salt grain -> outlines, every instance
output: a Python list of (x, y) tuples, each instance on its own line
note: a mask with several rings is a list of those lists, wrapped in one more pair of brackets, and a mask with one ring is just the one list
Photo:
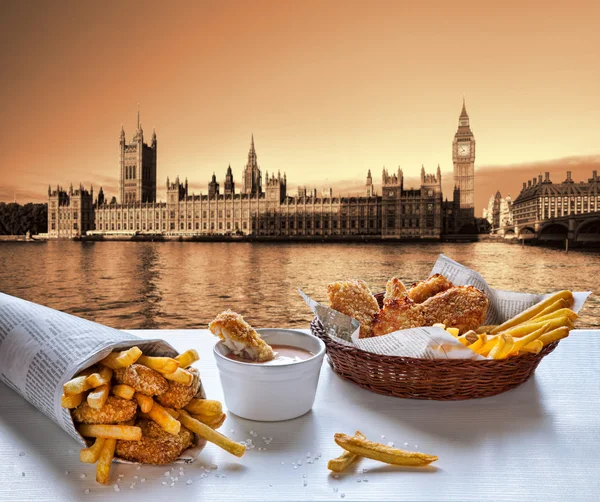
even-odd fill
[(167, 485), (167, 483), (168, 482), (164, 481), (163, 480), (162, 485)]
[(361, 483), (362, 480), (361, 479), (357, 479), (356, 481), (357, 483)]
[(395, 446), (394, 442), (390, 442), (392, 441), (388, 442), (387, 444), (389, 447), (393, 447)]
[(307, 474), (305, 474), (304, 473), (303, 478), (307, 478)]
[(69, 473), (69, 471), (65, 471), (65, 475), (68, 475)]
[(345, 493), (341, 493), (340, 496), (341, 498), (345, 498)]
[(135, 474), (134, 479), (136, 479), (137, 481), (138, 478), (137, 474), (136, 476)]
[(147, 478), (141, 478), (140, 482), (143, 483), (145, 483), (146, 479)]
[(337, 488), (333, 488), (333, 492), (336, 493), (337, 493), (339, 489)]
[(366, 482), (364, 483), (368, 482), (368, 479), (363, 479), (363, 482)]
[(419, 445), (417, 444), (415, 444), (415, 448), (419, 448)]
[(165, 477), (169, 477), (171, 475), (170, 471), (166, 471), (164, 474)]
[(25, 477), (25, 472), (22, 472), (22, 477)]
[(84, 479), (86, 478), (86, 474), (82, 473), (80, 476), (80, 479)]
[(188, 479), (186, 482), (186, 485), (191, 485), (193, 483), (192, 479)]
[(25, 452), (24, 451), (20, 451), (22, 452), (19, 452), (19, 456), (21, 457), (25, 456)]
[(135, 468), (138, 470), (142, 469), (141, 468), (141, 466), (139, 465)]
[(334, 479), (339, 479), (339, 475), (334, 475), (334, 477), (333, 475)]
[(90, 489), (86, 489), (85, 492), (85, 494), (89, 494), (90, 493)]
[(409, 446), (409, 444), (410, 443), (406, 442), (405, 441), (404, 446)]
[(306, 488), (307, 484), (307, 480), (304, 480), (303, 482), (303, 486), (305, 486)]
[(119, 486), (116, 483), (114, 486), (114, 490), (115, 492), (119, 492), (120, 490)]

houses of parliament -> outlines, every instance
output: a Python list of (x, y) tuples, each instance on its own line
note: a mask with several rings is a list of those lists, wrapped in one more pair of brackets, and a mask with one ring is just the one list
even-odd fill
[(166, 201), (157, 201), (157, 136), (153, 130), (150, 144), (146, 144), (138, 110), (137, 128), (131, 142), (127, 142), (123, 127), (120, 135), (120, 166), (119, 201), (115, 196), (108, 200), (101, 187), (95, 199), (93, 187), (88, 190), (81, 186), (64, 190), (59, 186), (48, 189), (48, 237), (56, 239), (222, 239), (226, 238), (325, 239), (439, 240), (445, 235), (474, 234), (474, 177), (475, 143), (464, 101), (456, 134), (452, 143), (454, 187), (453, 201), (443, 200), (440, 168), (434, 173), (426, 173), (422, 166), (419, 187), (410, 189), (405, 186), (402, 168), (393, 173), (383, 168), (381, 194), (376, 193), (370, 169), (367, 175), (364, 195), (342, 197), (334, 195), (331, 189), (320, 192), (299, 187), (296, 196), (288, 192), (286, 174), (265, 171), (264, 177), (258, 162), (253, 135), (240, 183), (236, 183), (231, 166), (227, 168), (222, 186), (213, 174), (206, 194), (197, 194), (189, 192), (187, 179), (166, 180)]

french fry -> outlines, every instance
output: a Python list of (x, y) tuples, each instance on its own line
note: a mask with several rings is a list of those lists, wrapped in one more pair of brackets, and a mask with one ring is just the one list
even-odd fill
[(226, 414), (222, 413), (221, 415), (212, 416), (200, 415), (189, 415), (193, 418), (205, 424), (214, 429), (218, 429), (224, 422), (226, 418)]
[(63, 394), (61, 397), (61, 406), (64, 408), (75, 408), (80, 405), (83, 401), (84, 397), (84, 393), (75, 394), (71, 395)]
[(477, 352), (485, 357), (487, 357), (489, 353), (495, 346), (498, 342), (498, 336), (488, 336), (486, 341), (481, 349)]
[(97, 462), (100, 455), (102, 449), (105, 443), (105, 438), (98, 437), (92, 446), (85, 448), (80, 451), (80, 461), (83, 463), (88, 463), (92, 464)]
[(105, 366), (101, 368), (98, 372), (95, 372), (91, 374), (86, 378), (86, 382), (93, 388), (99, 387), (106, 384), (110, 382), (113, 374), (113, 370)]
[(559, 327), (545, 333), (538, 338), (541, 342), (545, 345), (569, 336), (569, 329), (566, 327)]
[(179, 367), (186, 368), (192, 364), (200, 359), (198, 352), (194, 349), (190, 349), (179, 355), (175, 358), (179, 363)]
[(548, 329), (550, 330), (562, 327), (573, 328), (573, 323), (567, 316), (551, 319), (547, 321), (525, 323), (503, 332), (503, 334), (507, 334), (516, 338), (520, 338), (537, 330), (547, 324), (549, 325)]
[(109, 394), (110, 390), (110, 386), (108, 383), (98, 387), (88, 394), (87, 398), (87, 402), (90, 407), (94, 409), (101, 409), (105, 404)]
[(574, 299), (572, 292), (565, 290), (554, 294), (547, 298), (539, 302), (521, 313), (498, 326), (490, 330), (490, 334), (497, 334), (524, 322), (531, 319), (534, 316), (538, 314), (557, 301), (563, 299), (566, 301), (569, 307), (573, 305)]
[[(342, 472), (350, 466), (354, 462), (361, 458), (359, 455), (352, 453), (348, 451), (344, 451), (339, 457), (329, 460), (328, 465), (328, 469), (334, 472)], [(365, 440), (366, 438), (360, 431), (356, 431), (355, 436)]]
[(477, 334), (486, 334), (490, 332), (493, 329), (497, 327), (497, 325), (483, 325), (481, 326), (475, 330)]
[(147, 356), (141, 355), (137, 361), (137, 363), (142, 364), (162, 374), (166, 374), (173, 373), (179, 368), (179, 362), (173, 358), (165, 357), (157, 357)]
[(134, 388), (128, 385), (124, 384), (117, 384), (111, 388), (111, 393), (116, 396), (126, 400), (131, 400), (134, 396), (135, 392)]
[(114, 352), (110, 354), (104, 359), (99, 362), (100, 365), (106, 366), (114, 370), (130, 366), (136, 362), (142, 355), (142, 351), (136, 346), (135, 346), (127, 350), (119, 352)]
[(87, 375), (82, 375), (73, 378), (67, 382), (63, 385), (63, 393), (66, 395), (73, 395), (80, 394), (92, 388), (92, 387), (87, 381)]
[(548, 322), (545, 325), (533, 332), (520, 338), (516, 339), (513, 346), (511, 350), (511, 354), (515, 354), (524, 349), (528, 345), (532, 342), (536, 340), (544, 333), (548, 330)]
[(193, 418), (184, 410), (179, 410), (180, 412), (179, 419), (182, 425), (191, 431), (210, 442), (218, 446), (232, 454), (238, 457), (242, 457), (247, 447), (233, 441), (199, 421)]
[(459, 329), (457, 328), (450, 327), (445, 329), (449, 334), (456, 338), (458, 338), (459, 333)]
[(563, 308), (547, 314), (543, 316), (539, 317), (534, 320), (536, 322), (543, 322), (562, 317), (567, 317), (569, 320), (574, 321), (579, 317), (575, 312), (567, 308)]
[(116, 445), (116, 439), (106, 439), (99, 455), (96, 471), (96, 481), (102, 484), (107, 484), (109, 481), (111, 464), (114, 457), (114, 453)]
[(140, 407), (141, 411), (144, 413), (149, 413), (155, 404), (153, 399), (150, 397), (135, 391), (134, 397)]
[(169, 433), (173, 435), (178, 435), (180, 431), (181, 427), (181, 423), (176, 419), (171, 416), (160, 404), (154, 402), (153, 406), (148, 413), (149, 417), (155, 422), (164, 430)]
[(417, 452), (410, 452), (398, 449), (356, 437), (352, 437), (341, 433), (336, 433), (334, 437), (335, 442), (345, 450), (360, 456), (390, 464), (408, 466), (425, 466), (437, 460), (438, 456), (429, 455)]
[(463, 345), (468, 346), (473, 343), (477, 341), (479, 337), (478, 336), (473, 330), (470, 330), (457, 338)]
[(185, 406), (186, 412), (187, 410), (190, 414), (207, 415), (211, 415), (213, 416), (222, 414), (222, 404), (218, 401), (214, 400), (198, 399), (194, 398)]
[(564, 308), (568, 308), (569, 306), (566, 300), (561, 298), (552, 304), (547, 307), (535, 316), (531, 318), (532, 321), (537, 319), (548, 314)]
[(170, 414), (173, 418), (177, 419), (179, 415), (179, 411), (176, 410), (172, 408), (168, 408), (164, 407), (165, 411)]
[(187, 386), (191, 386), (193, 382), (193, 375), (188, 371), (182, 368), (178, 368), (175, 372), (167, 374), (163, 374), (163, 377), (169, 380), (174, 381), (183, 385)]
[(539, 339), (531, 342), (525, 346), (520, 349), (519, 354), (522, 353), (529, 353), (538, 354), (543, 348), (543, 343)]
[(142, 432), (141, 428), (136, 426), (120, 425), (90, 424), (83, 424), (79, 426), (78, 431), (83, 437), (100, 437), (108, 439), (117, 439), (131, 441), (139, 441), (142, 436)]
[(442, 329), (445, 330), (446, 328), (445, 324), (441, 323), (436, 323), (431, 327), (437, 327)]
[(478, 352), (484, 345), (487, 341), (487, 334), (483, 333), (478, 335), (478, 340), (467, 346), (475, 352)]
[(514, 344), (514, 340), (512, 336), (504, 334), (502, 334), (499, 339), (497, 343), (494, 347), (490, 352), (488, 356), (489, 357), (497, 360), (506, 358), (510, 352)]

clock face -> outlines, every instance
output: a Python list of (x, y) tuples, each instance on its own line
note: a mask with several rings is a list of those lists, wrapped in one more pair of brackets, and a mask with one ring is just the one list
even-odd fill
[(463, 156), (468, 156), (470, 153), (470, 145), (471, 144), (468, 143), (464, 144), (459, 144), (457, 150), (458, 156), (465, 157)]

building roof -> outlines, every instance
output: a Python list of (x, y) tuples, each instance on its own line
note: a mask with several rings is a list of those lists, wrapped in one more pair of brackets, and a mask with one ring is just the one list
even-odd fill
[(537, 179), (535, 178), (526, 183), (523, 183), (523, 188), (520, 193), (514, 201), (515, 205), (538, 197), (567, 196), (571, 196), (600, 195), (600, 178), (594, 170), (593, 175), (587, 182), (574, 182), (571, 177), (571, 172), (568, 170), (566, 179), (561, 183), (553, 183), (549, 177), (549, 173), (546, 173), (543, 181), (541, 174)]

